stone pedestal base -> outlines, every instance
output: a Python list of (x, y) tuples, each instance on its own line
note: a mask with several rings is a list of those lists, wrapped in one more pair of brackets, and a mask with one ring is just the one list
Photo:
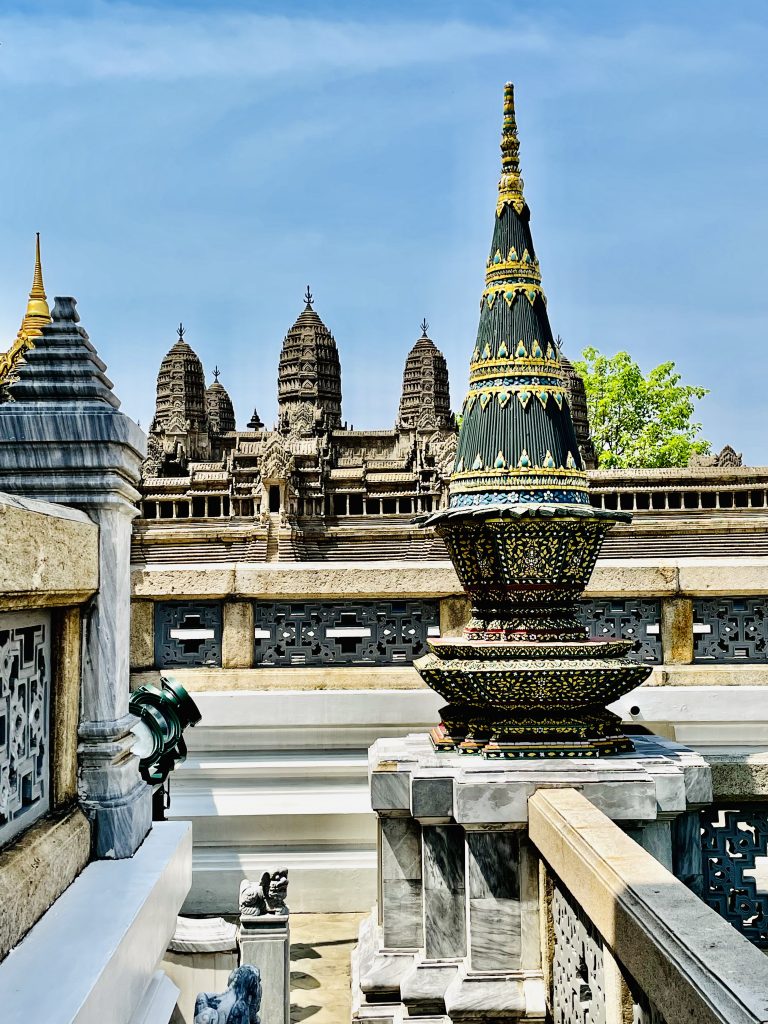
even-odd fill
[(290, 943), (289, 920), (287, 916), (264, 915), (259, 917), (241, 917), (238, 939), (240, 948), (240, 963), (254, 965), (260, 969), (262, 985), (261, 1020), (278, 1024), (290, 1024)]
[(80, 742), (78, 750), (81, 768), (79, 783), (80, 804), (94, 826), (94, 853), (97, 858), (120, 859), (132, 856), (144, 840), (152, 825), (152, 790), (139, 775), (138, 758), (129, 752), (135, 739), (130, 730), (137, 720), (133, 715), (127, 715), (116, 721), (82, 723), (79, 730)]
[(520, 761), (491, 761), (435, 751), (428, 735), (416, 735), (374, 743), (369, 755), (372, 806), (379, 816), (379, 906), (363, 923), (353, 962), (353, 1020), (384, 1024), (418, 1021), (436, 1024), (545, 1019), (545, 981), (541, 964), (538, 856), (527, 835), (528, 799), (541, 787), (575, 787), (663, 863), (690, 882), (702, 868), (692, 863), (689, 843), (684, 855), (675, 846), (676, 822), (685, 823), (698, 808), (711, 802), (711, 770), (700, 755), (657, 737), (634, 736), (635, 752), (592, 761), (535, 759)]

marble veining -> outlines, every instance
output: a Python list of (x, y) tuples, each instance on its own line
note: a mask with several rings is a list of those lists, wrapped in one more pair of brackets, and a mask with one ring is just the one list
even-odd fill
[(425, 950), (427, 958), (435, 959), (464, 956), (466, 952), (465, 893), (465, 851), (463, 830), (458, 826), (424, 826), (423, 831)]

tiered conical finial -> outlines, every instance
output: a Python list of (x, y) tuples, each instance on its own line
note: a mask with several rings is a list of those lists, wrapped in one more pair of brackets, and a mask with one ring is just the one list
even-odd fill
[(504, 89), (504, 109), (501, 145), (502, 161), (502, 172), (499, 184), (499, 193), (497, 207), (498, 215), (506, 204), (511, 204), (518, 213), (522, 212), (525, 202), (523, 191), (523, 180), (520, 173), (519, 158), (519, 140), (515, 116), (514, 95), (514, 85), (508, 82)]
[(306, 291), (304, 296), (306, 304), (306, 309), (312, 309), (314, 299), (309, 285), (307, 285)]
[(26, 311), (19, 332), (19, 337), (23, 334), (32, 338), (40, 335), (42, 327), (51, 322), (51, 316), (44, 287), (41, 262), (40, 239), (40, 233), (36, 232), (35, 259), (32, 287), (30, 291)]
[(502, 175), (490, 254), (486, 267), (486, 286), (482, 296), (477, 339), (470, 364), (470, 385), (463, 406), (455, 469), (451, 483), (451, 508), (547, 503), (589, 505), (587, 485), (573, 426), (557, 347), (550, 327), (519, 169), (519, 142), (515, 123), (512, 85), (507, 84), (504, 91), (504, 115), (502, 135)]

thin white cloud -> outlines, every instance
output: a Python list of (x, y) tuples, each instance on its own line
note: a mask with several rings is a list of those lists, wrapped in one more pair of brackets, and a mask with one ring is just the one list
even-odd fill
[[(427, 23), (382, 20), (378, 23), (258, 15), (251, 13), (208, 13), (172, 12), (128, 6), (110, 6), (91, 18), (47, 15), (0, 17), (0, 77), (13, 82), (54, 81), (71, 83), (90, 80), (135, 79), (171, 81), (212, 77), (249, 79), (314, 74), (337, 71), (363, 73), (408, 66), (465, 60), (510, 49), (510, 38), (493, 27), (482, 27), (459, 21)], [(548, 47), (544, 36), (530, 28), (515, 34), (514, 46), (517, 51), (534, 51)]]
[(650, 56), (656, 76), (668, 69), (676, 74), (727, 65), (732, 59), (721, 37), (716, 45), (700, 32), (651, 23), (621, 32), (568, 32), (550, 18), (511, 14), (508, 23), (477, 24), (469, 20), (421, 21), (411, 18), (382, 18), (377, 21), (264, 15), (247, 12), (194, 12), (112, 4), (101, 4), (89, 17), (51, 13), (0, 15), (0, 79), (10, 83), (53, 82), (61, 84), (115, 80), (178, 81), (212, 78), (244, 80), (375, 72), (431, 64), (448, 64), (496, 54), (508, 54), (510, 61), (530, 54), (554, 60), (566, 79), (570, 69), (579, 68), (579, 85), (590, 87), (591, 79), (640, 67), (647, 73)]

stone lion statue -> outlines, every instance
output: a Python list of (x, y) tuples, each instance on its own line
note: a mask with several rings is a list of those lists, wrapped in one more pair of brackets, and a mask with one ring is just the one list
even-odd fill
[(229, 976), (227, 990), (222, 994), (200, 993), (196, 998), (194, 1012), (194, 1024), (262, 1024), (259, 1012), (262, 998), (261, 974), (258, 968), (251, 965), (241, 965), (233, 970)]
[(262, 875), (258, 885), (246, 880), (241, 883), (239, 901), (241, 917), (257, 917), (266, 915), (287, 916), (289, 912), (286, 904), (288, 884), (288, 869), (280, 869), (271, 874), (265, 871)]

